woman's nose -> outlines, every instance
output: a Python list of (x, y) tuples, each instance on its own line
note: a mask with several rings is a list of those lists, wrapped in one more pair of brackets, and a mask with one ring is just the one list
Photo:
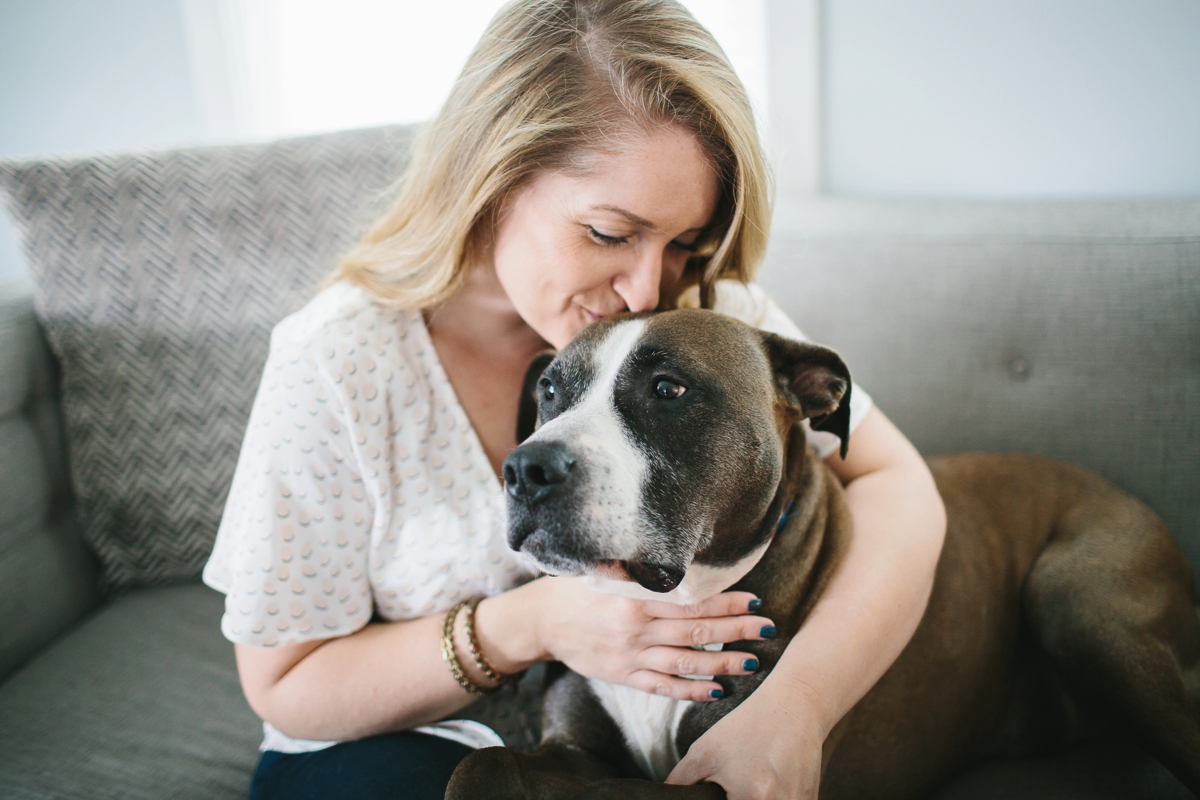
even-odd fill
[(614, 277), (613, 288), (623, 299), (628, 310), (634, 313), (653, 310), (658, 307), (663, 271), (663, 252), (652, 249), (640, 258), (631, 269)]

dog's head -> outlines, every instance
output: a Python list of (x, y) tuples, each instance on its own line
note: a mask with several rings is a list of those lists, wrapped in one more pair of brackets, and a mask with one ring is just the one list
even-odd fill
[(829, 349), (768, 334), (711, 311), (681, 310), (649, 316), (614, 316), (588, 328), (545, 368), (536, 386), (541, 426), (504, 462), (511, 547), (529, 554), (550, 574), (601, 576), (689, 603), (706, 593), (703, 576), (729, 569), (766, 546), (783, 502), (788, 441), (795, 442), (799, 420), (811, 418), (847, 441), (850, 376), (841, 358)]

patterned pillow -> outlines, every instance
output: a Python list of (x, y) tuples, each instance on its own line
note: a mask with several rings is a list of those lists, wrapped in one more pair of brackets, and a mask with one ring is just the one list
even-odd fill
[(105, 590), (197, 578), (211, 550), (273, 325), (304, 303), (382, 205), (384, 189), (397, 178), (409, 153), (411, 127), (387, 127), (261, 144), (70, 160), (0, 163), (0, 184), (16, 222), (36, 284), (35, 307), (61, 365), (70, 468), (85, 537), (101, 560)]

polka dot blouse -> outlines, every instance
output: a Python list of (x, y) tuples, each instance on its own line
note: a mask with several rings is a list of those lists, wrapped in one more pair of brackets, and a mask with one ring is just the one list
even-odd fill
[(385, 620), (413, 619), (445, 610), (464, 597), (497, 594), (532, 578), (537, 570), (528, 558), (506, 547), (505, 508), (501, 486), (439, 362), (420, 312), (387, 309), (374, 303), (358, 288), (342, 283), (325, 290), (305, 308), (277, 325), (213, 552), (203, 572), (204, 582), (227, 595), (221, 630), (230, 641), (267, 647), (350, 634), (365, 626), (375, 611)]

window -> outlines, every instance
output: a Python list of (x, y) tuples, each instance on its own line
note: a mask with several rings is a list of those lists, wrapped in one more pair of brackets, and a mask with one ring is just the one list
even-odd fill
[[(428, 119), (438, 111), (470, 51), (504, 0), (440, 0), (436, 3), (375, 0), (188, 0), (185, 4), (198, 91), (211, 134), (231, 138), (267, 138)], [(762, 118), (766, 101), (765, 0), (686, 0), (685, 5), (712, 31), (733, 62)]]

